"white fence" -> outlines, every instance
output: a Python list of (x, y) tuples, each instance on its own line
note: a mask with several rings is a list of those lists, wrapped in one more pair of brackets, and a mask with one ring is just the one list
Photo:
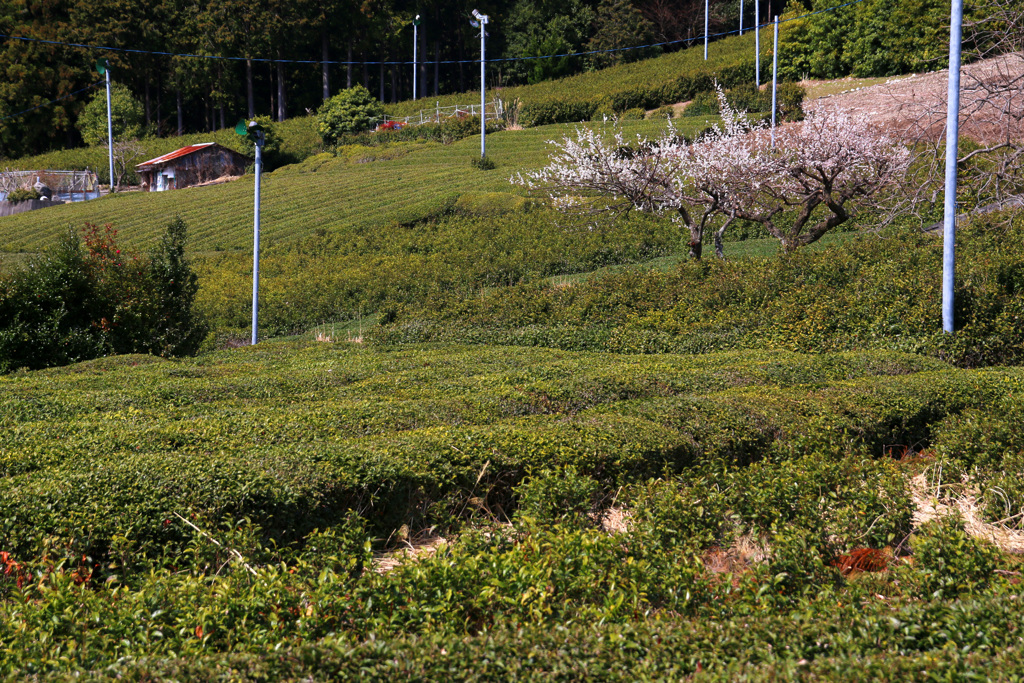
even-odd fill
[[(421, 110), (418, 114), (405, 117), (394, 117), (385, 115), (384, 123), (394, 122), (404, 125), (418, 125), (426, 123), (439, 123), (445, 119), (479, 116), (481, 112), (481, 104), (456, 105), (443, 107), (438, 103), (434, 108)], [(495, 120), (503, 118), (505, 112), (503, 104), (499, 98), (485, 104), (483, 108), (483, 113), (485, 120)]]
[(0, 173), (0, 200), (6, 199), (7, 195), (14, 190), (21, 188), (32, 188), (38, 181), (50, 188), (53, 193), (52, 199), (68, 202), (75, 202), (98, 198), (100, 194), (98, 178), (93, 171), (42, 170), (20, 171), (7, 169)]

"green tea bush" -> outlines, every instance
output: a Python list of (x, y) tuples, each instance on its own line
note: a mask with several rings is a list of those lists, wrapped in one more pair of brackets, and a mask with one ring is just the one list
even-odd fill
[(998, 551), (988, 543), (974, 538), (965, 531), (963, 519), (948, 516), (941, 519), (924, 524), (911, 540), (913, 552), (915, 576), (924, 592), (935, 597), (953, 598), (963, 593), (972, 591), (992, 580), (993, 571), (997, 566)]
[(984, 219), (961, 230), (964, 272), (956, 288), (958, 332), (949, 336), (938, 331), (934, 316), (940, 296), (941, 245), (931, 237), (916, 232), (894, 231), (850, 240), (817, 253), (807, 252), (769, 260), (706, 261), (682, 264), (667, 273), (626, 269), (565, 288), (551, 288), (535, 282), (464, 298), (454, 293), (432, 299), (430, 307), (411, 309), (374, 333), (380, 342), (454, 340), (634, 353), (696, 353), (734, 348), (782, 348), (811, 352), (871, 349), (894, 349), (931, 354), (967, 367), (1021, 362), (1024, 345), (1024, 297), (1014, 278), (1023, 257), (1012, 246), (1021, 236), (1022, 225), (1012, 226), (1009, 235)]
[[(1020, 368), (957, 369), (931, 357), (887, 351), (812, 355), (766, 350), (686, 355), (630, 355), (477, 345), (375, 348), (364, 344), (285, 341), (173, 360), (132, 354), (0, 378), (0, 677), (76, 680), (384, 678), (571, 680), (711, 679), (859, 676), (1011, 677), (1017, 669), (1024, 606), (1011, 561), (952, 525), (922, 528), (912, 541), (913, 561), (899, 570), (839, 580), (830, 560), (851, 547), (897, 545), (911, 528), (906, 466), (884, 457), (893, 443), (937, 443), (976, 415), (1011, 415), (1024, 383)], [(755, 541), (764, 556), (720, 574), (708, 562), (709, 550), (725, 551), (741, 536)], [(595, 529), (592, 515), (612, 496), (625, 507), (626, 531)], [(408, 556), (385, 539), (416, 542), (441, 529), (447, 540)]]
[(520, 503), (516, 518), (529, 520), (534, 523), (545, 524), (557, 523), (577, 527), (594, 527), (597, 522), (594, 516), (599, 510), (598, 504), (602, 495), (600, 483), (592, 478), (581, 474), (572, 466), (560, 471), (545, 470), (528, 477), (512, 491)]
[(646, 114), (645, 110), (641, 106), (624, 110), (619, 118), (622, 120), (641, 120), (645, 118)]
[(1024, 440), (1020, 428), (1024, 415), (1024, 405), (1018, 397), (1011, 396), (984, 410), (969, 410), (946, 419), (938, 428), (934, 448), (945, 471), (944, 479), (956, 481), (957, 477), (969, 477), (972, 484), (978, 488), (985, 518), (991, 522), (1000, 522), (1020, 529), (1024, 524)]

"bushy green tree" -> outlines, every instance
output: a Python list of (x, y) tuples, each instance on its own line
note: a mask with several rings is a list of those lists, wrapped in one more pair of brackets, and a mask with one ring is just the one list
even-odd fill
[[(135, 139), (143, 135), (144, 108), (127, 86), (114, 82), (111, 86), (111, 111), (113, 135), (116, 140)], [(107, 144), (107, 116), (105, 87), (96, 91), (84, 108), (78, 120), (77, 125), (84, 141), (90, 145)]]
[(382, 119), (384, 113), (383, 106), (364, 86), (357, 85), (340, 92), (325, 102), (318, 111), (318, 129), (325, 143), (334, 143), (342, 135), (364, 131), (369, 129)]
[(850, 66), (852, 75), (860, 77), (897, 75), (910, 72), (935, 69), (945, 64), (942, 59), (948, 57), (948, 35), (949, 3), (942, 0), (868, 0), (857, 8), (856, 20), (847, 40), (846, 59)]
[[(588, 51), (605, 51), (653, 43), (653, 25), (627, 0), (602, 0), (597, 8), (596, 19), (593, 26), (595, 32), (587, 44)], [(651, 57), (658, 53), (659, 48), (646, 48), (641, 49), (602, 53), (590, 56), (590, 64), (595, 68), (604, 68), (618, 64)]]
[[(578, 53), (583, 51), (592, 33), (592, 27), (597, 18), (592, 0), (516, 0), (503, 23), (507, 42), (505, 54), (510, 57), (532, 57), (544, 55)], [(578, 58), (561, 57), (508, 62), (505, 68), (511, 81), (535, 83), (545, 80), (565, 76), (582, 69), (584, 63)]]
[(184, 254), (186, 225), (179, 218), (172, 222), (159, 246), (146, 258), (118, 247), (115, 229), (87, 224), (81, 235), (69, 233), (56, 248), (0, 282), (0, 373), (23, 367), (33, 369), (62, 365), (105, 355), (131, 353), (150, 353), (165, 356), (195, 354), (208, 329), (193, 305), (199, 284)]

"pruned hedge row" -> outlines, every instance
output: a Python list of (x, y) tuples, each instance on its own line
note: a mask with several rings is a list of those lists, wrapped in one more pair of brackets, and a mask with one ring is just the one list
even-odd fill
[[(352, 319), (396, 304), (429, 305), (434, 297), (453, 292), (469, 296), (483, 288), (538, 281), (551, 276), (585, 272), (611, 264), (634, 263), (667, 255), (678, 246), (678, 228), (667, 221), (637, 214), (619, 222), (615, 229), (589, 230), (579, 225), (569, 230), (554, 210), (527, 203), (516, 195), (440, 192), (392, 212), (394, 221), (371, 231), (350, 230), (314, 235), (300, 241), (270, 249), (261, 259), (261, 330), (269, 336), (296, 333), (321, 322)], [(207, 257), (198, 267), (202, 282), (197, 304), (217, 329), (244, 329), (249, 326), (251, 307), (251, 259), (226, 254)]]
[[(0, 605), (0, 674), (53, 677), (73, 673), (139, 680), (206, 680), (230, 674), (231, 680), (318, 680), (375, 679), (386, 674), (425, 679), (552, 679), (607, 678), (630, 672), (642, 678), (702, 676), (718, 681), (765, 666), (772, 672), (837, 671), (845, 664), (877, 674), (882, 666), (937, 673), (1013, 671), (1014, 659), (1001, 659), (1001, 652), (1017, 653), (1022, 642), (1020, 589), (992, 573), (955, 599), (927, 591), (935, 560), (922, 551), (920, 567), (901, 566), (888, 574), (847, 583), (812, 549), (792, 540), (777, 540), (770, 556), (750, 571), (721, 577), (706, 571), (697, 557), (640, 532), (610, 533), (566, 528), (516, 528), (467, 534), (431, 555), (382, 573), (363, 570), (371, 560), (357, 527), (309, 535), (306, 547), (296, 552), (251, 544), (253, 529), (244, 523), (211, 529), (243, 558), (233, 562), (205, 536), (196, 533), (182, 561), (124, 577), (124, 564), (109, 570), (36, 564), (40, 578), (12, 591)], [(970, 541), (955, 550), (961, 562), (984, 557), (991, 550)], [(944, 531), (921, 530), (919, 544), (957, 531), (948, 524)]]
[(1024, 222), (1017, 219), (1008, 231), (981, 220), (960, 232), (956, 289), (956, 335), (940, 333), (941, 243), (930, 235), (900, 231), (862, 237), (815, 253), (803, 252), (776, 259), (686, 262), (670, 272), (626, 270), (561, 288), (528, 284), (467, 298), (450, 295), (433, 299), (431, 307), (399, 308), (373, 335), (379, 343), (455, 341), (636, 353), (695, 353), (738, 348), (776, 348), (812, 352), (873, 349), (889, 349), (932, 354), (965, 366), (1020, 363), (1024, 358), (1024, 255), (1016, 246), (1024, 237)]
[[(131, 538), (143, 554), (183, 542), (180, 526), (166, 523), (175, 512), (210, 517), (250, 517), (283, 543), (330, 524), (351, 509), (359, 510), (382, 534), (405, 523), (430, 527), (476, 496), (509, 515), (517, 503), (511, 489), (527, 475), (568, 466), (599, 481), (605, 490), (715, 460), (744, 465), (766, 458), (792, 460), (809, 453), (865, 452), (878, 458), (892, 445), (928, 443), (935, 423), (967, 409), (982, 407), (1022, 388), (1022, 373), (1015, 369), (975, 371), (936, 369), (936, 362), (910, 356), (841, 356), (812, 358), (786, 354), (731, 354), (687, 359), (500, 349), (369, 351), (312, 344), (285, 361), (286, 345), (183, 362), (77, 368), (45, 377), (5, 378), (0, 422), (6, 447), (0, 460), (0, 533), (13, 551), (35, 552), (54, 543), (72, 553), (107, 553), (118, 538)], [(34, 388), (46, 381), (50, 397), (41, 399)]]
[[(710, 675), (725, 679), (761, 667), (828, 672), (847, 664), (871, 674), (895, 656), (897, 666), (948, 674), (1001, 665), (1000, 652), (1021, 646), (1019, 590), (1006, 559), (954, 520), (912, 528), (906, 467), (897, 444), (940, 447), (984, 410), (1006, 418), (1024, 386), (1024, 369), (958, 369), (923, 355), (874, 352), (809, 355), (751, 350), (698, 356), (621, 355), (486, 346), (377, 349), (351, 344), (280, 342), (177, 361), (130, 355), (0, 378), (0, 677), (234, 678), (244, 680), (361, 676), (604, 678), (631, 670), (636, 677)], [(834, 562), (857, 545), (913, 552), (913, 564), (896, 562), (889, 573), (844, 581)], [(373, 549), (402, 547), (424, 529), (449, 535), (451, 541), (417, 560), (392, 562), (388, 572), (374, 558)], [(596, 528), (611, 505), (629, 525), (614, 532)], [(476, 675), (442, 652), (488, 659)], [(711, 557), (733, 557), (728, 575), (713, 567)]]
[[(589, 121), (599, 109), (619, 113), (636, 108), (650, 109), (691, 99), (698, 93), (714, 89), (716, 82), (726, 87), (755, 81), (754, 35), (748, 32), (745, 36), (725, 39), (715, 42), (708, 60), (704, 61), (702, 48), (693, 48), (651, 59), (533, 85), (500, 89), (496, 94), (506, 103), (506, 108), (518, 106), (518, 124), (528, 126)], [(417, 115), (424, 108), (422, 100), (389, 105), (386, 109), (391, 116)], [(467, 103), (468, 93), (434, 98), (440, 107)], [(762, 79), (769, 77), (770, 59), (761, 55)]]
[(1009, 395), (984, 409), (972, 409), (949, 417), (938, 427), (935, 445), (942, 469), (934, 471), (932, 478), (947, 494), (962, 495), (965, 481), (975, 488), (986, 520), (1013, 529), (1024, 529), (1024, 428), (1024, 397), (1018, 393)]

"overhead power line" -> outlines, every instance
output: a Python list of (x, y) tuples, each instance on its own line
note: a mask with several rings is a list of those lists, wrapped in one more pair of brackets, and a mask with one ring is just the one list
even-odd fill
[[(28, 42), (109, 52), (196, 59), (282, 64), (357, 66), (362, 65), (413, 65), (413, 61), (351, 61), (329, 60), (304, 60), (212, 55), (147, 50), (66, 42), (6, 34), (0, 34), (0, 38)], [(494, 58), (484, 60), (488, 63), (513, 62), (607, 54), (693, 43), (705, 39), (702, 35), (696, 37), (641, 45), (590, 51), (533, 56)], [(866, 0), (850, 0), (849, 2), (787, 19), (780, 19), (780, 24), (803, 19), (819, 14), (836, 11), (843, 8), (861, 3)], [(480, 60), (442, 60), (430, 63), (445, 64), (479, 64)], [(719, 38), (740, 33), (738, 29), (712, 34), (708, 38)], [(772, 23), (763, 23), (753, 29), (744, 29), (748, 31), (768, 27)]]

